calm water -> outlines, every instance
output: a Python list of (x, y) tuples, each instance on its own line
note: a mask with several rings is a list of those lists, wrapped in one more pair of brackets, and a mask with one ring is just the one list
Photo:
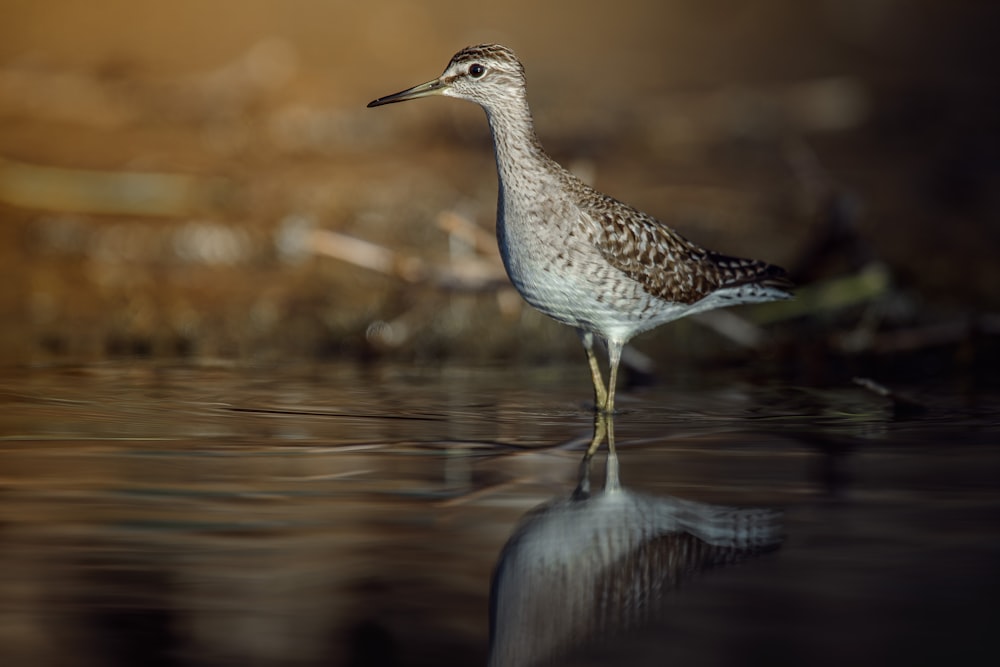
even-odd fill
[(856, 386), (832, 390), (752, 386), (718, 377), (696, 387), (665, 386), (622, 397), (614, 426), (623, 490), (604, 493), (605, 448), (594, 458), (590, 495), (577, 491), (579, 463), (596, 427), (584, 406), (591, 390), (585, 368), (497, 369), (326, 366), (310, 368), (184, 367), (126, 364), (4, 372), (0, 384), (0, 665), (476, 665), (489, 661), (491, 575), (501, 557), (494, 664), (531, 664), (525, 653), (577, 665), (773, 665), (1000, 664), (995, 633), (1000, 621), (1000, 407), (996, 396), (963, 394), (939, 387), (913, 390), (926, 410), (901, 410)]

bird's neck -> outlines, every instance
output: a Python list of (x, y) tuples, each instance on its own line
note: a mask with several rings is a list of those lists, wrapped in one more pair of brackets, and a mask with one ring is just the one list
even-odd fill
[(537, 178), (539, 172), (550, 171), (555, 164), (544, 151), (535, 133), (532, 117), (525, 98), (515, 98), (512, 103), (506, 104), (501, 108), (485, 108), (494, 144), (495, 155), (502, 196), (504, 190), (518, 188), (523, 180), (533, 175)]

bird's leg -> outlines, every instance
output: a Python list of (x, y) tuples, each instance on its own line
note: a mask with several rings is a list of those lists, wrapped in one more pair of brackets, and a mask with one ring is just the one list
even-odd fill
[(605, 415), (598, 412), (594, 416), (593, 436), (589, 447), (585, 454), (584, 461), (589, 461), (597, 451), (605, 438), (608, 431), (608, 421)]
[(594, 414), (593, 436), (591, 442), (580, 464), (578, 483), (573, 495), (574, 499), (581, 499), (589, 497), (590, 493), (590, 468), (592, 458), (599, 448), (606, 436), (607, 432), (607, 419), (603, 413), (598, 412)]
[(582, 330), (577, 330), (585, 350), (592, 376), (595, 398), (595, 410), (601, 412), (607, 401), (608, 392), (605, 388), (603, 379), (594, 349), (594, 337), (593, 333)]
[(612, 414), (608, 414), (606, 417), (607, 426), (608, 452), (606, 464), (605, 492), (617, 492), (621, 488), (619, 476), (619, 464), (614, 441), (614, 419)]
[(607, 392), (607, 399), (602, 410), (605, 414), (610, 415), (614, 413), (615, 386), (616, 386), (618, 370), (624, 343), (613, 339), (608, 339), (607, 344), (610, 370), (608, 387)]

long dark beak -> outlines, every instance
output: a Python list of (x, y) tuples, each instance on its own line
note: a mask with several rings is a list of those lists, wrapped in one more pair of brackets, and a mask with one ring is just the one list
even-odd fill
[(394, 94), (379, 98), (369, 103), (366, 107), (370, 108), (427, 96), (440, 94), (447, 88), (446, 84), (439, 79), (435, 79)]

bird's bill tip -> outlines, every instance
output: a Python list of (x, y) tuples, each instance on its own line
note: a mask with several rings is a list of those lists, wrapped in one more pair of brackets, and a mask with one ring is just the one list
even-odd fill
[(379, 98), (368, 103), (367, 108), (371, 108), (388, 104), (395, 103), (442, 93), (446, 86), (440, 79), (436, 79), (390, 95)]

